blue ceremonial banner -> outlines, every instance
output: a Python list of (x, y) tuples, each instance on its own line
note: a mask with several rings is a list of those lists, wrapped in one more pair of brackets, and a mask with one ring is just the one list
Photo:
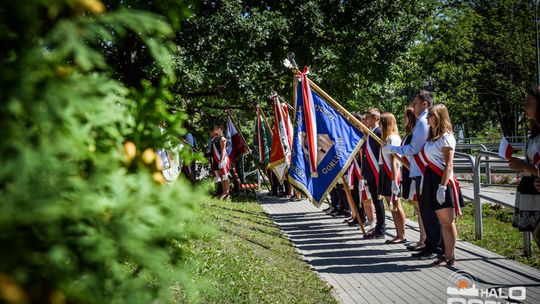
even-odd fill
[[(314, 205), (318, 207), (326, 197), (351, 164), (354, 155), (358, 154), (365, 135), (343, 116), (339, 111), (332, 107), (330, 103), (321, 97), (322, 93), (308, 87), (303, 87), (301, 81), (308, 81), (307, 77), (296, 80), (296, 106), (291, 164), (289, 170), (289, 181), (304, 192)], [(311, 174), (307, 130), (305, 115), (305, 93), (311, 94), (311, 100), (315, 114), (316, 134), (317, 147), (316, 156), (316, 175)]]

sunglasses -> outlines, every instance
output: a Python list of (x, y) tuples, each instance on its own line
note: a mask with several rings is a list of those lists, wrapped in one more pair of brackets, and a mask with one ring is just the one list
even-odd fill
[(429, 113), (428, 112), (427, 117), (431, 117), (436, 115), (433, 113)]

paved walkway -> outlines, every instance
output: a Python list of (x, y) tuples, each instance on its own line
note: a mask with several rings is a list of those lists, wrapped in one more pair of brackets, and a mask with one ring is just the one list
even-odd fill
[[(491, 203), (493, 202), (485, 198), (493, 198), (503, 203), (507, 206), (512, 207), (515, 205), (516, 188), (508, 188), (489, 186), (491, 187), (481, 187), (481, 199), (482, 203)], [(473, 184), (469, 182), (460, 182), (462, 193), (465, 199), (473, 201), (474, 199), (474, 191)]]
[[(465, 303), (469, 300), (480, 299), (475, 303), (540, 303), (540, 271), (511, 260), (463, 241), (458, 241), (456, 254), (457, 260), (455, 267), (429, 267), (429, 261), (412, 258), (403, 245), (383, 245), (384, 240), (363, 240), (359, 230), (349, 227), (342, 223), (343, 218), (332, 218), (306, 201), (292, 202), (259, 194), (259, 200), (266, 211), (294, 244), (309, 265), (327, 282), (334, 287), (338, 299), (343, 303)], [(452, 295), (447, 294), (447, 287), (455, 287), (459, 279), (474, 283), (479, 292), (479, 297)], [(407, 221), (407, 232), (409, 240), (417, 240), (419, 236), (418, 227), (415, 222)], [(502, 299), (494, 296), (507, 296), (510, 287), (515, 298), (521, 297), (520, 286), (525, 288), (525, 300), (521, 301)], [(393, 236), (395, 232), (391, 218), (387, 213), (387, 238)], [(463, 270), (477, 277), (471, 281), (469, 274), (463, 274)], [(450, 298), (460, 298), (465, 301), (449, 301)], [(488, 293), (488, 288), (501, 288), (499, 292), (493, 289)]]

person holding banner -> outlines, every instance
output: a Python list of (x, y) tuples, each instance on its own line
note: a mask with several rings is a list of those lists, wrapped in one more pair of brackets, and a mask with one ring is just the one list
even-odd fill
[[(360, 198), (361, 204), (358, 208), (359, 210), (361, 206), (361, 208), (364, 212), (366, 217), (366, 223), (365, 228), (367, 232), (375, 228), (375, 214), (373, 206), (372, 197), (367, 186), (366, 185), (364, 177), (361, 175), (358, 183), (358, 187), (360, 192)], [(358, 119), (365, 125), (367, 124), (365, 119), (366, 115), (358, 113), (354, 116)], [(360, 171), (362, 173), (362, 167), (364, 166), (362, 157), (360, 157), (359, 161)], [(365, 143), (364, 143), (359, 154), (362, 155), (365, 148)]]
[(461, 215), (461, 209), (464, 205), (459, 184), (453, 172), (453, 158), (456, 145), (456, 141), (453, 134), (451, 122), (447, 108), (440, 103), (429, 108), (428, 113), (428, 122), (430, 127), (429, 137), (422, 151), (422, 155), (423, 159), (426, 164), (422, 186), (423, 192), (421, 198), (421, 202), (425, 208), (436, 211), (438, 219), (442, 226), (442, 231), (444, 243), (444, 256), (439, 256), (437, 260), (432, 263), (432, 266), (442, 265), (451, 266), (455, 265), (455, 248), (457, 237), (457, 230), (455, 224), (455, 217)]
[(518, 185), (516, 196), (513, 222), (513, 226), (521, 231), (532, 231), (535, 241), (540, 249), (540, 187), (535, 187), (535, 181), (539, 177), (540, 153), (540, 116), (539, 112), (540, 96), (540, 86), (536, 86), (529, 91), (525, 101), (524, 108), (525, 116), (532, 121), (531, 128), (531, 134), (525, 146), (525, 161), (514, 157), (509, 159), (509, 164), (511, 168), (519, 172), (523, 175)]
[(213, 131), (215, 136), (212, 142), (212, 156), (213, 162), (212, 168), (216, 174), (215, 175), (215, 183), (221, 183), (222, 189), (222, 193), (220, 198), (225, 199), (230, 197), (229, 164), (229, 160), (227, 154), (227, 139), (223, 135), (223, 126), (218, 124), (214, 126)]
[[(386, 226), (385, 221), (385, 211), (383, 202), (379, 198), (377, 194), (377, 186), (379, 182), (379, 156), (380, 144), (375, 139), (369, 136), (364, 145), (362, 160), (363, 164), (362, 169), (362, 174), (365, 178), (365, 184), (371, 194), (376, 216), (376, 225), (374, 230), (370, 233), (365, 235), (364, 238), (369, 239), (380, 239), (385, 237)], [(366, 125), (376, 136), (381, 137), (381, 130), (379, 126), (380, 112), (377, 108), (373, 108), (364, 113)]]
[[(414, 207), (415, 213), (418, 217), (418, 220), (420, 232), (420, 239), (415, 244), (407, 246), (407, 249), (413, 251), (420, 251), (424, 249), (426, 236), (422, 219), (420, 214), (416, 190), (415, 181), (410, 176), (410, 171), (406, 166), (402, 166), (402, 179), (401, 186), (403, 199), (410, 202)], [(417, 118), (413, 108), (410, 107), (406, 109), (404, 116), (404, 122), (406, 134), (401, 143), (401, 146), (410, 145), (412, 137), (412, 132), (415, 126)], [(413, 161), (411, 156), (403, 156), (403, 160), (409, 165)]]
[[(391, 240), (387, 240), (384, 244), (400, 244), (406, 242), (405, 235), (405, 222), (406, 220), (404, 211), (401, 205), (401, 201), (399, 197), (400, 191), (400, 164), (398, 160), (387, 147), (380, 148), (379, 167), (379, 172), (378, 195), (383, 196), (390, 206), (392, 215), (396, 229), (396, 237)], [(401, 139), (398, 133), (397, 122), (393, 114), (389, 112), (384, 112), (380, 118), (381, 131), (382, 135), (381, 139), (388, 145), (400, 145)]]

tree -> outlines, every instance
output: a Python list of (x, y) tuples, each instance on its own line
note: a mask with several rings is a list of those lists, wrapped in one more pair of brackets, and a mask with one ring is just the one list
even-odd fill
[(415, 79), (409, 83), (431, 82), (438, 102), (446, 104), (450, 111), (454, 124), (463, 128), (467, 137), (482, 135), (484, 131), (501, 126), (507, 136), (520, 135), (518, 121), (521, 111), (521, 106), (526, 90), (534, 84), (534, 43), (533, 10), (527, 1), (507, 0), (497, 1), (440, 1), (432, 16), (425, 21), (418, 43), (412, 46), (407, 55), (416, 64), (414, 68), (419, 77), (413, 77), (409, 74), (402, 82), (407, 84), (407, 79)]
[(292, 103), (291, 74), (281, 65), (288, 52), (294, 52), (299, 66), (309, 65), (311, 75), (325, 90), (351, 110), (365, 109), (374, 105), (401, 110), (401, 106), (395, 106), (386, 86), (391, 80), (391, 69), (401, 53), (405, 52), (417, 35), (422, 18), (430, 15), (432, 8), (430, 1), (324, 1), (320, 0), (300, 1), (243, 1), (223, 0), (219, 1), (201, 1), (193, 15), (184, 21), (176, 37), (180, 52), (175, 57), (176, 73), (180, 80), (174, 90), (178, 108), (184, 110), (201, 126), (209, 126), (222, 117), (224, 108), (236, 108), (244, 110), (239, 126), (249, 125), (255, 114), (255, 104), (259, 101), (267, 112), (270, 108), (267, 96), (274, 90)]

